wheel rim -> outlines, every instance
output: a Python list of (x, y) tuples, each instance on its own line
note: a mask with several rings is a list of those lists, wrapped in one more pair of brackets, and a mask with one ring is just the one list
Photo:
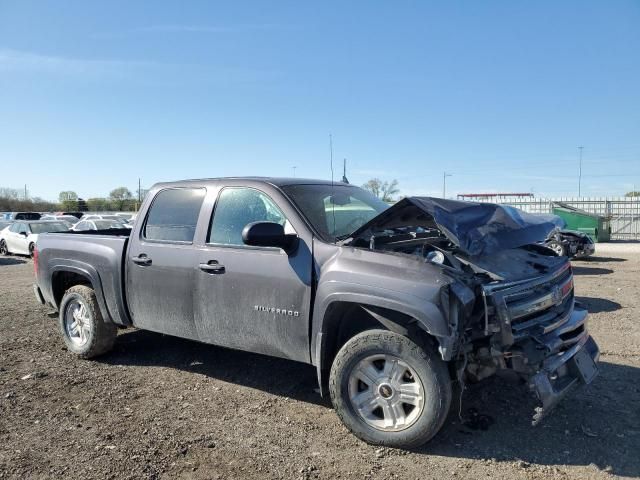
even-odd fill
[(64, 319), (66, 333), (71, 342), (77, 346), (82, 346), (87, 343), (91, 332), (91, 319), (87, 308), (82, 302), (75, 300), (71, 300), (66, 307)]
[(396, 356), (384, 354), (370, 356), (363, 359), (354, 367), (349, 376), (349, 398), (352, 406), (361, 418), (371, 427), (384, 431), (400, 431), (409, 427), (417, 421), (424, 408), (424, 388), (419, 378), (413, 369), (405, 362)]
[(4, 241), (0, 242), (0, 254), (5, 255), (7, 254), (7, 250), (6, 245)]
[(554, 243), (556, 244), (552, 244), (551, 248), (556, 252), (558, 256), (562, 256), (564, 255), (563, 248), (560, 244)]

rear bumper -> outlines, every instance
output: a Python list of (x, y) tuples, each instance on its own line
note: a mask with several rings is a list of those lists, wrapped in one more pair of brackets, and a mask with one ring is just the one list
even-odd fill
[[(596, 343), (586, 330), (585, 326), (587, 311), (580, 309), (575, 309), (569, 321), (559, 331), (555, 336), (548, 335), (545, 339), (545, 344), (553, 351), (557, 351), (559, 340), (562, 344), (560, 352), (549, 355), (543, 362), (539, 371), (529, 379), (529, 384), (542, 404), (536, 408), (532, 423), (534, 425), (538, 424), (548, 413), (559, 402), (571, 391), (578, 386), (591, 383), (598, 372), (599, 349)], [(571, 343), (566, 343), (562, 338), (572, 331), (581, 329), (581, 333), (567, 340)]]

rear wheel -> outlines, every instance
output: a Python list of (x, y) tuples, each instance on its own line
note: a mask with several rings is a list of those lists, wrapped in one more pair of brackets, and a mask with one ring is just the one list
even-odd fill
[(30, 243), (28, 248), (29, 254), (30, 257), (33, 258), (34, 254), (35, 245), (32, 243)]
[(412, 448), (427, 442), (440, 430), (447, 416), (451, 400), (451, 383), (446, 365), (435, 352), (428, 348), (423, 348), (404, 336), (384, 330), (372, 330), (358, 334), (346, 343), (337, 354), (330, 372), (330, 394), (337, 414), (350, 431), (359, 438), (369, 443), (402, 448)]
[(0, 255), (4, 255), (5, 256), (9, 255), (9, 253), (5, 240), (0, 240)]
[(82, 285), (77, 285), (66, 291), (60, 306), (59, 325), (65, 344), (70, 351), (82, 358), (91, 358), (108, 352), (113, 346), (117, 332), (116, 326), (112, 323), (104, 321), (98, 305), (95, 293), (92, 288)]

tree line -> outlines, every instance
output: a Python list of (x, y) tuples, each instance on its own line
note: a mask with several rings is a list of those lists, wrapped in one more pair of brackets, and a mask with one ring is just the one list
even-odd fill
[(60, 192), (57, 203), (44, 200), (38, 197), (24, 198), (19, 190), (0, 187), (0, 211), (116, 211), (136, 211), (139, 207), (139, 196), (142, 200), (148, 191), (143, 189), (135, 195), (126, 187), (119, 187), (112, 190), (107, 197), (98, 197), (83, 199), (74, 191), (66, 191)]

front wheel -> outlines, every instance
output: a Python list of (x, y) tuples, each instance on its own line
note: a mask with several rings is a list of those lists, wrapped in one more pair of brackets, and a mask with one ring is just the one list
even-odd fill
[(113, 347), (117, 333), (116, 326), (112, 323), (104, 321), (93, 289), (84, 285), (77, 285), (67, 290), (64, 295), (60, 306), (59, 325), (65, 344), (70, 351), (81, 358), (92, 358), (107, 352)]
[(332, 366), (330, 376), (330, 393), (336, 413), (351, 432), (359, 438), (369, 443), (399, 448), (414, 448), (427, 442), (441, 429), (449, 410), (452, 394), (451, 380), (445, 364), (435, 352), (430, 349), (421, 347), (406, 337), (386, 330), (371, 330), (360, 333), (348, 341), (338, 352)]

